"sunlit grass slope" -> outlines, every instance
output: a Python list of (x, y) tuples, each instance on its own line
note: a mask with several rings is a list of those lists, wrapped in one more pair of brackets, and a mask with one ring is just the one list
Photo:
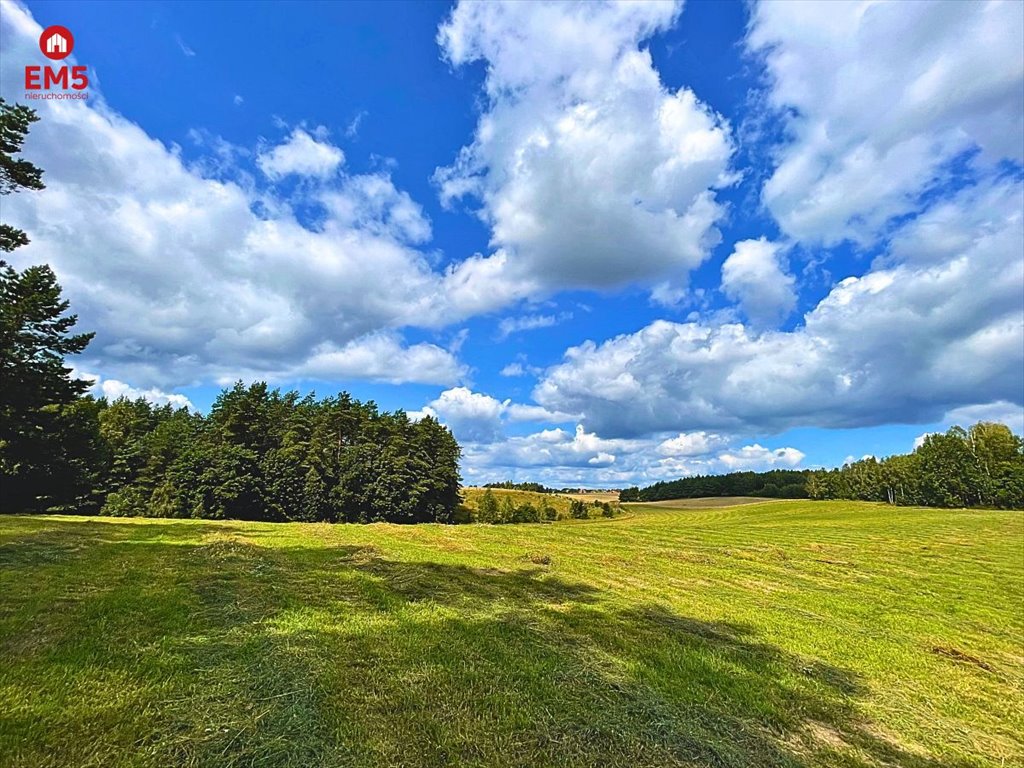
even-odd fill
[(758, 497), (728, 496), (712, 497), (691, 498), (637, 503), (633, 506), (645, 508), (654, 507), (663, 507), (675, 509), (697, 509), (713, 507), (728, 507), (767, 502), (773, 501), (773, 499)]
[(0, 764), (7, 766), (720, 766), (907, 766), (914, 768), (1023, 765), (1024, 518), (1020, 513), (899, 509), (852, 503), (774, 502), (721, 509), (638, 508), (624, 518), (570, 524), (498, 526), (333, 526), (0, 516)]
[[(498, 502), (503, 503), (505, 499), (510, 499), (514, 505), (532, 504), (539, 509), (549, 506), (555, 509), (562, 516), (568, 517), (572, 498), (558, 494), (549, 494), (527, 491), (504, 489), (490, 489)], [(478, 509), (480, 500), (488, 489), (473, 487), (462, 489), (462, 495), (465, 505), (474, 511)]]

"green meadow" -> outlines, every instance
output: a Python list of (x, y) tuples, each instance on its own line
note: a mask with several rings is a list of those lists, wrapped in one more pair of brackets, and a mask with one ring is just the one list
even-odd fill
[(279, 524), (42, 516), (0, 516), (0, 764), (7, 766), (702, 766), (905, 766), (916, 768), (1024, 765), (1024, 518), (1021, 513), (915, 509), (850, 502), (773, 502), (718, 508), (631, 507), (618, 519), (499, 526)]

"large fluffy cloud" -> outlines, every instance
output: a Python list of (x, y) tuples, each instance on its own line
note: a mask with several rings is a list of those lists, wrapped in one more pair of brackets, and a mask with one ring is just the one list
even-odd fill
[(690, 457), (707, 455), (717, 448), (725, 447), (728, 441), (724, 436), (703, 431), (688, 433), (681, 433), (674, 437), (666, 439), (658, 445), (658, 452), (666, 456), (679, 457)]
[(606, 467), (615, 463), (617, 452), (631, 449), (629, 441), (601, 439), (598, 435), (586, 432), (582, 426), (577, 426), (574, 433), (558, 428), (546, 430), (523, 437), (515, 437), (474, 450), (475, 466), (528, 467)]
[(792, 468), (798, 466), (805, 456), (803, 452), (789, 447), (772, 450), (757, 444), (742, 447), (738, 451), (724, 453), (719, 456), (719, 460), (730, 470), (734, 471), (762, 469), (766, 467)]
[(576, 418), (573, 414), (551, 411), (540, 406), (513, 403), (510, 399), (500, 401), (486, 394), (475, 392), (466, 387), (456, 387), (444, 391), (420, 411), (410, 412), (411, 418), (420, 418), (427, 415), (435, 417), (451, 428), (456, 437), (463, 441), (474, 443), (492, 443), (502, 439), (505, 422), (532, 422), (563, 423)]
[(769, 449), (758, 444), (730, 447), (731, 441), (719, 435), (694, 435), (691, 441), (685, 435), (659, 442), (655, 439), (607, 439), (578, 425), (573, 432), (559, 428), (543, 430), (526, 435), (509, 437), (484, 444), (468, 444), (464, 458), (464, 469), (468, 482), (475, 483), (521, 477), (527, 477), (556, 487), (578, 485), (593, 487), (644, 484), (683, 476), (751, 469), (790, 468), (799, 466), (805, 454), (792, 447)]
[[(456, 277), (498, 305), (512, 295), (571, 287), (606, 288), (637, 281), (681, 285), (720, 237), (715, 225), (723, 213), (714, 189), (730, 182), (729, 163), (733, 149), (727, 124), (686, 88), (672, 92), (662, 84), (642, 41), (674, 24), (680, 7), (666, 3), (462, 3), (458, 4), (438, 34), (446, 57), (456, 66), (479, 60), (486, 61), (487, 110), (481, 117), (472, 144), (464, 148), (453, 166), (437, 171), (444, 201), (472, 194), (483, 202), (481, 215), (491, 225), (495, 255), (467, 264)], [(657, 296), (679, 295), (662, 286)]]
[(773, 326), (789, 315), (795, 307), (797, 298), (794, 288), (795, 280), (786, 270), (782, 261), (782, 247), (761, 237), (757, 240), (745, 240), (736, 244), (733, 253), (723, 262), (721, 286), (725, 294), (738, 302), (751, 323), (759, 327)]
[(578, 414), (554, 412), (541, 406), (518, 404), (463, 387), (447, 389), (421, 410), (408, 413), (415, 420), (430, 415), (450, 427), (464, 447), (462, 470), (469, 484), (525, 477), (555, 486), (578, 485), (589, 486), (643, 484), (680, 476), (748, 469), (799, 466), (805, 454), (793, 447), (767, 448), (758, 444), (744, 445), (735, 437), (703, 431), (666, 436), (655, 435), (629, 439), (604, 437), (577, 424), (574, 430), (557, 427), (521, 434), (510, 434), (520, 423), (537, 424), (548, 423), (563, 424), (575, 421)]
[[(321, 220), (309, 226), (270, 188), (203, 173), (209, 168), (185, 164), (177, 147), (167, 147), (115, 112), (94, 91), (92, 103), (48, 101), (35, 103), (41, 115), (26, 141), (25, 156), (45, 169), (46, 190), (4, 198), (4, 219), (30, 233), (32, 243), (11, 255), (15, 265), (44, 262), (53, 266), (84, 327), (98, 333), (80, 365), (141, 387), (170, 387), (239, 376), (361, 378), (453, 384), (463, 369), (449, 352), (431, 344), (404, 345), (398, 329), (406, 325), (440, 325), (460, 313), (438, 298), (444, 279), (412, 245), (429, 239), (430, 227), (418, 206), (384, 174), (340, 175), (343, 153), (320, 132), (296, 129), (279, 146), (265, 147), (256, 162), (271, 179), (300, 173), (312, 184), (303, 202), (324, 212)], [(23, 7), (5, 2), (0, 27), (0, 81), (5, 98), (17, 99), (21, 68), (40, 59), (37, 43), (40, 28)]]
[(790, 140), (779, 150), (776, 169), (763, 188), (763, 200), (789, 236), (830, 245), (847, 238), (870, 243), (893, 218), (919, 209), (922, 194), (947, 180), (953, 159), (978, 148), (986, 165), (1004, 158), (1024, 161), (1024, 4), (1013, 0), (977, 2), (835, 2), (824, 3), (761, 2), (754, 5), (746, 43), (749, 49), (764, 56), (770, 79), (769, 103), (785, 113)]
[(1000, 402), (1021, 405), (1024, 391), (1024, 227), (1022, 223), (1022, 182), (1014, 179), (963, 189), (949, 204), (958, 215), (939, 205), (897, 234), (889, 251), (866, 275), (844, 279), (805, 317), (804, 325), (791, 332), (752, 332), (741, 324), (711, 325), (657, 321), (642, 330), (598, 344), (591, 342), (567, 350), (565, 361), (549, 370), (534, 391), (535, 400), (547, 408), (583, 413), (586, 426), (606, 435), (637, 435), (665, 429), (780, 430), (795, 426), (845, 427), (934, 421), (953, 408)]

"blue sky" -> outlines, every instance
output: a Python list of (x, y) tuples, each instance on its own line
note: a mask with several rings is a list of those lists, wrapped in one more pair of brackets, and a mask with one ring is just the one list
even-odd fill
[(5, 199), (4, 218), (26, 228), (34, 242), (14, 255), (15, 265), (51, 262), (94, 342), (75, 369), (96, 379), (96, 393), (185, 402), (205, 411), (223, 384), (240, 378), (329, 394), (342, 388), (391, 409), (434, 414), (450, 425), (464, 445), (466, 482), (511, 478), (561, 485), (619, 486), (703, 472), (840, 464), (849, 457), (906, 452), (924, 432), (985, 417), (1022, 429), (1024, 392), (1024, 132), (1024, 6), (1018, 3), (951, 4), (775, 3), (604, 4), (296, 3), (5, 3), (0, 93), (24, 102), (23, 67), (44, 62), (36, 44), (42, 27), (59, 23), (75, 33), (74, 62), (89, 67), (88, 102), (31, 102), (41, 113), (25, 153), (46, 170), (47, 191)]

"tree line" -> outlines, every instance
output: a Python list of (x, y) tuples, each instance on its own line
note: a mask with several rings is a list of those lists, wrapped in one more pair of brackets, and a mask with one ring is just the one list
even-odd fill
[(644, 488), (632, 487), (621, 490), (619, 499), (623, 502), (646, 502), (688, 498), (698, 498), (724, 496), (742, 496), (795, 499), (808, 497), (807, 482), (810, 470), (773, 470), (766, 472), (743, 471), (719, 475), (699, 475), (671, 481), (663, 481)]
[(691, 477), (657, 483), (645, 488), (629, 487), (620, 493), (621, 502), (641, 502), (719, 496), (750, 496), (774, 498), (801, 498), (875, 501), (904, 506), (1024, 508), (1024, 440), (1001, 423), (979, 422), (967, 429), (955, 425), (945, 433), (927, 435), (912, 453), (892, 456), (881, 460), (870, 457), (833, 469), (805, 470), (774, 470), (760, 473), (746, 472)]
[(3, 264), (0, 277), (0, 511), (97, 513), (106, 515), (320, 521), (454, 522), (459, 500), (459, 446), (449, 430), (430, 417), (412, 423), (404, 412), (380, 412), (373, 402), (361, 403), (345, 393), (323, 399), (270, 389), (264, 382), (235, 386), (220, 393), (207, 416), (181, 408), (122, 398), (110, 403), (83, 393), (90, 383), (74, 379), (61, 354), (85, 347), (90, 335), (67, 335), (76, 318), (62, 314), (68, 309), (51, 270), (32, 266), (21, 272)]
[(486, 483), (483, 487), (492, 489), (509, 490), (514, 490), (538, 493), (553, 494), (560, 493), (555, 489), (547, 487), (540, 483), (534, 482), (525, 482), (499, 481)]
[[(85, 394), (91, 383), (74, 377), (64, 358), (84, 351), (94, 334), (72, 332), (77, 322), (49, 265), (36, 265), (20, 271), (0, 259), (0, 512), (62, 512), (179, 517), (322, 521), (454, 522), (459, 503), (459, 446), (449, 430), (430, 417), (414, 423), (402, 412), (380, 412), (374, 403), (361, 403), (345, 393), (323, 399), (270, 389), (265, 383), (235, 386), (220, 393), (208, 416), (128, 398), (111, 402)], [(33, 109), (0, 101), (0, 195), (44, 189), (41, 169), (17, 156), (36, 116)], [(0, 223), (0, 251), (7, 253), (29, 242), (26, 232)]]
[(844, 499), (886, 502), (890, 504), (943, 507), (985, 507), (1024, 509), (1024, 441), (1003, 424), (980, 421), (967, 430), (956, 425), (943, 434), (929, 434), (911, 454), (891, 456), (880, 461), (870, 457), (836, 469), (814, 471), (808, 478), (807, 489), (810, 499)]
[(98, 420), (102, 447), (103, 514), (246, 519), (275, 521), (386, 522), (453, 522), (459, 499), (459, 447), (449, 431), (431, 417), (412, 423), (403, 412), (379, 412), (374, 403), (361, 403), (345, 393), (324, 399), (271, 389), (261, 382), (246, 387), (241, 382), (221, 393), (206, 417), (185, 410), (122, 399), (99, 409)]
[(579, 487), (567, 487), (557, 488), (549, 487), (537, 482), (515, 482), (507, 480), (486, 483), (481, 487), (502, 490), (512, 490), (548, 494), (569, 494), (576, 493), (586, 490)]

